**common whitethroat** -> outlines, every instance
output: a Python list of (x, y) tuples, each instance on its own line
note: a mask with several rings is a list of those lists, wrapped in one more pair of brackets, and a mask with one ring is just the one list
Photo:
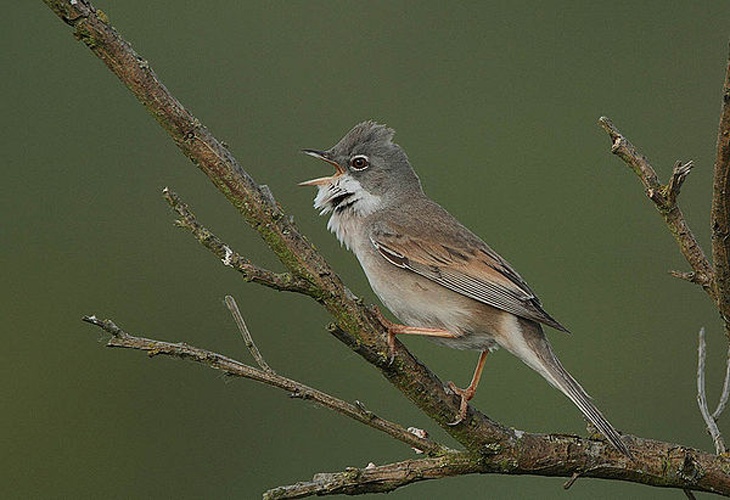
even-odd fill
[(620, 435), (601, 413), (581, 386), (562, 366), (544, 333), (542, 324), (567, 333), (567, 329), (545, 311), (536, 295), (511, 265), (439, 205), (426, 196), (404, 150), (393, 142), (394, 130), (369, 120), (355, 126), (333, 147), (324, 151), (308, 149), (302, 151), (335, 167), (334, 175), (300, 183), (319, 188), (313, 206), (323, 214), (331, 214), (328, 227), (344, 245), (356, 255), (374, 291), (383, 303), (403, 324), (396, 324), (382, 318), (388, 329), (388, 344), (393, 356), (396, 334), (424, 335), (448, 347), (482, 351), (469, 387), (461, 390), (450, 381), (449, 388), (461, 397), (460, 409), (453, 426), (466, 419), (469, 402), (475, 394), (488, 353), (500, 347), (512, 353), (568, 397), (615, 448), (627, 455), (632, 456)]

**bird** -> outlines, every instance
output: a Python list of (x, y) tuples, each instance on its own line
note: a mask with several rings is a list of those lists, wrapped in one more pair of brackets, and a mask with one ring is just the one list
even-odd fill
[(365, 121), (356, 125), (328, 150), (305, 149), (301, 152), (333, 165), (334, 175), (304, 181), (299, 184), (318, 188), (313, 207), (323, 215), (331, 215), (326, 226), (346, 248), (354, 253), (376, 295), (401, 323), (395, 323), (379, 315), (388, 332), (387, 339), (392, 361), (396, 335), (423, 335), (446, 347), (481, 351), (470, 385), (463, 389), (449, 381), (448, 387), (460, 397), (459, 413), (450, 425), (458, 425), (466, 419), (469, 402), (475, 395), (488, 354), (501, 347), (518, 358), (566, 396), (617, 450), (631, 458), (631, 453), (619, 433), (594, 404), (588, 394), (559, 361), (544, 332), (543, 325), (565, 332), (569, 331), (544, 310), (538, 297), (515, 269), (480, 238), (424, 193), (420, 180), (403, 149), (393, 141), (395, 130), (374, 121)]

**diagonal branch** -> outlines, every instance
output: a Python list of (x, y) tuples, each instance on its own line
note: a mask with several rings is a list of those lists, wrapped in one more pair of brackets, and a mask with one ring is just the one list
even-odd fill
[(92, 315), (83, 317), (83, 321), (96, 326), (111, 334), (107, 347), (129, 348), (148, 352), (149, 356), (165, 355), (181, 359), (194, 361), (233, 376), (245, 378), (287, 391), (292, 397), (312, 401), (387, 434), (410, 446), (431, 454), (441, 453), (447, 449), (443, 446), (428, 439), (417, 436), (398, 424), (385, 420), (366, 410), (360, 405), (351, 404), (330, 395), (268, 370), (258, 369), (217, 353), (182, 343), (172, 343), (141, 337), (132, 336), (120, 328), (112, 320), (101, 320)]
[(245, 345), (260, 368), (266, 372), (275, 373), (273, 369), (268, 364), (256, 345), (234, 298), (227, 294), (224, 299), (225, 303), (232, 315), (243, 338)]
[(692, 166), (691, 162), (683, 164), (679, 162), (675, 165), (672, 178), (667, 186), (661, 184), (655, 170), (644, 155), (642, 155), (628, 139), (622, 135), (609, 118), (604, 116), (599, 119), (599, 124), (610, 136), (612, 143), (611, 151), (625, 162), (634, 172), (644, 187), (646, 194), (654, 203), (656, 207), (676, 241), (682, 254), (690, 265), (694, 273), (691, 280), (701, 285), (714, 301), (716, 300), (713, 284), (714, 272), (698, 241), (689, 227), (682, 212), (677, 204), (676, 199), (680, 188)]
[(666, 187), (665, 192), (666, 201), (668, 206), (676, 206), (676, 204), (682, 185), (694, 166), (693, 160), (683, 163), (678, 161), (675, 163), (670, 180)]
[(304, 279), (295, 277), (290, 273), (278, 273), (256, 266), (233, 250), (224, 242), (199, 222), (194, 214), (175, 192), (166, 187), (163, 191), (163, 196), (179, 217), (175, 223), (180, 227), (186, 229), (195, 237), (197, 241), (209, 250), (221, 260), (223, 264), (236, 270), (244, 276), (244, 280), (254, 282), (278, 290), (296, 292), (311, 296), (315, 293), (315, 289), (310, 282)]
[(335, 324), (332, 333), (354, 351), (379, 369), (385, 378), (464, 446), (477, 448), (496, 440), (509, 438), (513, 433), (473, 410), (464, 425), (452, 427), (447, 425), (459, 409), (459, 398), (447, 390), (442, 382), (426, 367), (410, 354), (400, 342), (396, 342), (396, 361), (390, 365), (385, 335), (386, 329), (376, 315), (366, 307), (349, 291), (326, 261), (301, 234), (291, 218), (285, 215), (267, 187), (258, 185), (232, 155), (164, 86), (151, 67), (111, 25), (106, 15), (99, 15), (89, 1), (43, 0), (61, 19), (74, 28), (74, 35), (99, 57), (156, 119), (186, 156), (201, 170), (260, 235), (294, 278), (311, 283), (309, 295), (322, 304), (333, 317)]

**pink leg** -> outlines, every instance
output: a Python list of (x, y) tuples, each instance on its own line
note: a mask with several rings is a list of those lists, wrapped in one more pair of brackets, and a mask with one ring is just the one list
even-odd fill
[(475, 395), (489, 351), (484, 349), (481, 353), (470, 384), (467, 388), (463, 389), (457, 388), (453, 382), (449, 382), (450, 389), (461, 397), (460, 410), (455, 421), (449, 423), (448, 425), (457, 425), (463, 421), (466, 417), (468, 407), (468, 403)]
[[(378, 308), (373, 308), (379, 320), (388, 328), (388, 344), (391, 362), (393, 361), (395, 353), (395, 336), (401, 334), (419, 335), (444, 338), (457, 338), (460, 336), (444, 329), (421, 327), (415, 327), (394, 323), (383, 316)], [(454, 426), (462, 422), (466, 417), (469, 402), (475, 395), (489, 351), (484, 349), (481, 353), (471, 381), (468, 387), (464, 389), (456, 387), (453, 382), (449, 382), (449, 386), (452, 391), (461, 397), (460, 409), (456, 419), (448, 424)]]
[(418, 335), (445, 338), (457, 338), (458, 335), (444, 329), (423, 327), (415, 327), (394, 323), (383, 316), (378, 308), (373, 308), (380, 321), (388, 330), (388, 344), (391, 360), (395, 357), (395, 336), (408, 334), (413, 335)]

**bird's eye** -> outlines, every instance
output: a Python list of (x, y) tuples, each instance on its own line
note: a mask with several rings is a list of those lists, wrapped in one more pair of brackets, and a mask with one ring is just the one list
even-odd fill
[(357, 155), (352, 157), (350, 161), (350, 166), (355, 170), (364, 170), (370, 165), (368, 157), (364, 155)]

